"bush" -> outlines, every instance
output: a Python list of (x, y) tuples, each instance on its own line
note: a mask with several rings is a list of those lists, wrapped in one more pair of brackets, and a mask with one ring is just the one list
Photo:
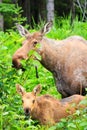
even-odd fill
[(5, 3), (0, 3), (0, 12), (4, 17), (4, 24), (5, 22), (4, 27), (5, 30), (10, 28), (15, 25), (13, 24), (16, 23), (22, 23), (27, 20), (26, 19), (25, 17), (21, 17), (22, 15), (22, 11), (23, 13), (22, 7), (19, 7), (18, 4), (14, 5), (16, 4), (12, 4), (10, 1), (6, 2), (5, 0)]

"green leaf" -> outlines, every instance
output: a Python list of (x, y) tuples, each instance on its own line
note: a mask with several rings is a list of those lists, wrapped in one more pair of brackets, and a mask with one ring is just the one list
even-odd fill
[(34, 56), (39, 60), (41, 61), (41, 56), (36, 52), (34, 52)]
[(69, 123), (67, 127), (70, 128), (76, 128), (76, 125), (73, 123)]
[(87, 126), (87, 121), (83, 121), (85, 122), (80, 122), (80, 126), (84, 126), (83, 127)]

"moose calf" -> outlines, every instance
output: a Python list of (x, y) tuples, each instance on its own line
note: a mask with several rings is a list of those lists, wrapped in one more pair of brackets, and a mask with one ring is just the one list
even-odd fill
[(18, 93), (22, 96), (23, 110), (24, 108), (25, 115), (31, 116), (32, 119), (37, 119), (40, 123), (44, 125), (48, 124), (51, 125), (55, 124), (55, 123), (60, 121), (60, 119), (68, 116), (69, 115), (74, 113), (76, 109), (79, 109), (77, 108), (82, 106), (78, 103), (85, 98), (84, 97), (80, 95), (74, 95), (70, 97), (60, 100), (58, 100), (53, 97), (49, 95), (36, 96), (38, 95), (36, 94), (39, 94), (41, 90), (41, 86), (39, 85), (38, 85), (34, 88), (32, 92), (26, 92), (22, 86), (18, 84), (16, 84), (16, 88)]

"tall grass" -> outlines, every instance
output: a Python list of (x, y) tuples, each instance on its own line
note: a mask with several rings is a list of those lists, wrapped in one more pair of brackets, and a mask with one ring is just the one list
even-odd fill
[(78, 35), (83, 37), (87, 39), (87, 23), (86, 22), (82, 22), (78, 21), (77, 17), (76, 19), (73, 24), (75, 25), (71, 26), (70, 24), (70, 20), (69, 19), (65, 19), (59, 18), (57, 20), (57, 17), (55, 21), (54, 19), (54, 25), (52, 31), (48, 34), (48, 38), (49, 37), (57, 39), (60, 39), (58, 40), (62, 39), (66, 38), (66, 37), (74, 35)]
[[(18, 33), (12, 30), (11, 30), (4, 33), (5, 32), (0, 32), (0, 129), (3, 130), (78, 130), (82, 130), (87, 128), (87, 117), (86, 110), (82, 111), (80, 111), (73, 116), (68, 117), (70, 118), (64, 119), (59, 123), (54, 126), (50, 127), (46, 126), (40, 126), (37, 122), (30, 119), (31, 120), (25, 120), (24, 113), (21, 104), (22, 104), (21, 99), (19, 95), (17, 95), (15, 85), (17, 83), (19, 83), (25, 87), (27, 91), (32, 91), (33, 87), (36, 85), (40, 83), (42, 86), (42, 90), (41, 94), (50, 94), (59, 99), (61, 98), (61, 95), (57, 92), (56, 88), (52, 74), (41, 65), (38, 61), (33, 61), (32, 59), (32, 64), (30, 61), (26, 62), (25, 63), (25, 67), (26, 69), (23, 73), (22, 70), (17, 70), (13, 68), (12, 67), (12, 56), (17, 49), (18, 48), (21, 46), (21, 42), (23, 41), (23, 38), (20, 37)], [(46, 37), (57, 39), (63, 39), (69, 36), (74, 35), (78, 35), (82, 36), (87, 39), (87, 23), (83, 22), (85, 23), (80, 22), (77, 20), (74, 21), (74, 27), (72, 28), (69, 23), (69, 20), (67, 19), (57, 19), (54, 21), (54, 25), (50, 33), (46, 35), (48, 36)], [(36, 78), (35, 65), (37, 65), (38, 69), (39, 78)], [(36, 30), (30, 30), (32, 32)], [(78, 124), (78, 128), (77, 126)]]

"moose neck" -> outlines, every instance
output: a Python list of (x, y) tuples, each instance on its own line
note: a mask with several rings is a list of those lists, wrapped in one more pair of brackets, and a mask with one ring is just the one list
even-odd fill
[(58, 63), (61, 64), (61, 58), (59, 58), (60, 52), (61, 51), (57, 49), (58, 45), (58, 42), (55, 40), (44, 38), (43, 39), (41, 42), (42, 47), (41, 48), (40, 53), (41, 57), (41, 61), (40, 61), (42, 65), (50, 71), (53, 72), (58, 68), (55, 67), (59, 65), (57, 65)]

